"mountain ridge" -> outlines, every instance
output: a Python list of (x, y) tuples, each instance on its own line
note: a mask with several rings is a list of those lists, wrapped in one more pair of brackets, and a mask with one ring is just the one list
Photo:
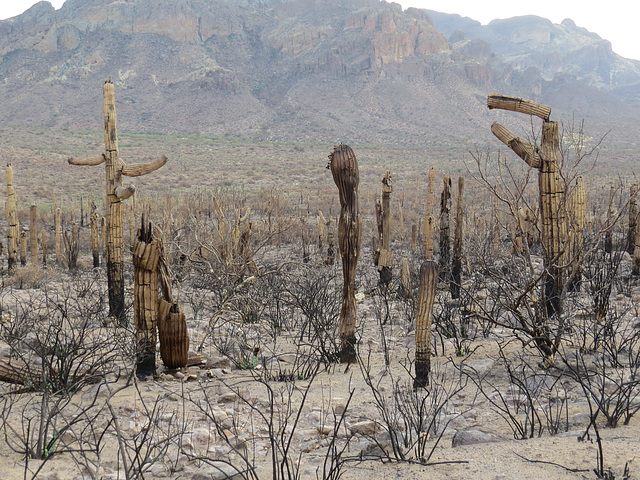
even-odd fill
[(611, 118), (639, 119), (640, 113), (640, 63), (616, 56), (608, 42), (566, 20), (560, 26), (538, 17), (518, 17), (485, 25), (413, 7), (403, 11), (398, 4), (375, 0), (293, 0), (289, 1), (219, 0), (69, 0), (57, 11), (47, 2), (40, 2), (20, 16), (0, 22), (0, 108), (7, 124), (75, 128), (100, 128), (101, 83), (108, 77), (116, 83), (116, 98), (121, 125), (133, 131), (188, 132), (244, 137), (253, 140), (282, 141), (434, 144), (487, 135), (486, 95), (495, 90), (551, 104), (555, 111), (595, 117), (604, 124)]

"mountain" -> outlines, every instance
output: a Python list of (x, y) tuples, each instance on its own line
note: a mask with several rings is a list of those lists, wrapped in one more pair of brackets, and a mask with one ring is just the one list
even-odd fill
[(115, 83), (120, 128), (130, 131), (189, 132), (263, 140), (388, 143), (441, 146), (485, 137), (494, 114), (486, 110), (486, 95), (493, 91), (526, 97), (552, 105), (555, 112), (597, 118), (601, 125), (614, 120), (636, 125), (640, 112), (640, 63), (616, 56), (608, 42), (566, 20), (560, 26), (535, 16), (496, 21), (484, 26), (470, 19), (411, 8), (405, 11), (397, 4), (374, 0), (69, 0), (57, 11), (47, 2), (40, 2), (20, 16), (0, 22), (0, 110), (4, 124), (73, 128), (101, 128), (101, 83), (110, 77)]

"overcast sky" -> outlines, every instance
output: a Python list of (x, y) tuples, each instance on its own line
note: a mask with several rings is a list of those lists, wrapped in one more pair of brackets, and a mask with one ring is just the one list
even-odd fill
[[(578, 0), (532, 0), (528, 1), (508, 0), (399, 0), (404, 9), (411, 6), (449, 13), (455, 13), (475, 19), (485, 24), (493, 19), (532, 14), (546, 18), (557, 24), (566, 18), (571, 18), (578, 25), (598, 34), (611, 42), (615, 52), (625, 57), (640, 60), (640, 35), (637, 22), (640, 17), (640, 2), (632, 0), (609, 0), (601, 2)], [(0, 0), (0, 19), (10, 18), (24, 12), (37, 1), (31, 0)], [(60, 8), (64, 0), (50, 0), (55, 8)]]

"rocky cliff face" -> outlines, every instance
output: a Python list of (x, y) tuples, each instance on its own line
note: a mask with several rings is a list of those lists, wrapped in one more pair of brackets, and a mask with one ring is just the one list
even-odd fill
[[(100, 128), (100, 88), (104, 79), (113, 78), (123, 125), (133, 130), (190, 131), (278, 140), (399, 142), (424, 143), (454, 135), (469, 136), (486, 129), (485, 95), (495, 89), (544, 101), (547, 94), (563, 99), (563, 88), (576, 90), (565, 81), (554, 81), (558, 74), (576, 79), (589, 99), (590, 114), (610, 111), (612, 106), (631, 115), (632, 111), (613, 95), (630, 103), (638, 97), (639, 66), (612, 53), (609, 43), (567, 21), (560, 26), (534, 16), (497, 22), (485, 27), (476, 22), (417, 9), (403, 10), (396, 4), (375, 0), (68, 0), (58, 12), (47, 2), (39, 2), (21, 16), (0, 22), (0, 107), (5, 123)], [(570, 101), (561, 106), (573, 110)]]

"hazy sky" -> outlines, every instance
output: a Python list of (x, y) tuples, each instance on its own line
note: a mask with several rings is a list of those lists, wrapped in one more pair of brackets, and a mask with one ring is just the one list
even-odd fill
[[(632, 0), (609, 0), (601, 2), (578, 0), (532, 0), (528, 1), (508, 0), (489, 0), (485, 1), (471, 0), (396, 0), (405, 8), (411, 6), (449, 13), (455, 13), (475, 19), (485, 24), (496, 18), (507, 18), (520, 15), (534, 14), (548, 19), (555, 23), (559, 23), (566, 18), (571, 18), (578, 25), (598, 34), (612, 43), (614, 51), (622, 56), (640, 60), (640, 33), (638, 29), (638, 18), (640, 18), (640, 3)], [(8, 18), (22, 13), (35, 3), (35, 0), (0, 0), (0, 19)], [(60, 8), (64, 0), (50, 0), (55, 8)]]

